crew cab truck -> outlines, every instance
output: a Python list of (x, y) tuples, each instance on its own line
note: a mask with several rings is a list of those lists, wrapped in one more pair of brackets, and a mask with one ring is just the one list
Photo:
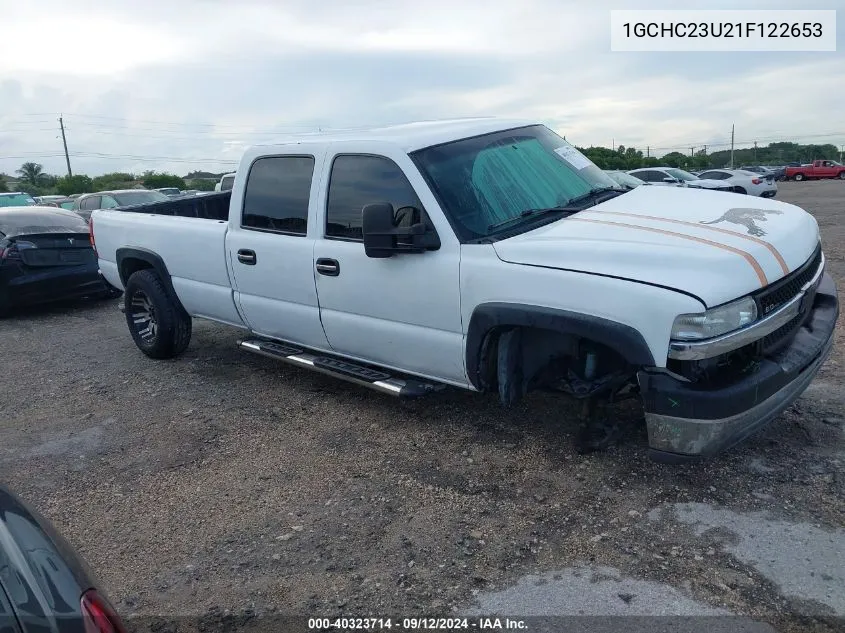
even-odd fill
[(837, 178), (845, 180), (845, 166), (833, 160), (815, 160), (811, 164), (799, 166), (789, 166), (785, 168), (785, 177), (798, 181), (809, 179), (820, 179)]
[(816, 220), (802, 209), (782, 202), (688, 188), (640, 187), (626, 192), (553, 130), (534, 122), (480, 119), (410, 124), (367, 131), (302, 136), (280, 144), (249, 148), (239, 166), (226, 213), (216, 215), (141, 207), (93, 212), (91, 230), (102, 273), (110, 283), (125, 289), (125, 316), (130, 333), (140, 350), (152, 358), (174, 358), (190, 344), (192, 318), (209, 319), (242, 329), (242, 349), (352, 381), (394, 396), (418, 397), (449, 387), (495, 393), (509, 406), (534, 389), (547, 389), (582, 400), (597, 448), (614, 435), (589, 414), (599, 404), (630, 396), (642, 399), (652, 458), (672, 462), (710, 456), (738, 442), (774, 418), (803, 392), (829, 353), (839, 306), (836, 288), (826, 271)]

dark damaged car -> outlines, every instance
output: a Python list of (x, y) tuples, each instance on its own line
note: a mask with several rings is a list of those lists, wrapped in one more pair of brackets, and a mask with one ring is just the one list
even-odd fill
[(105, 281), (99, 272), (97, 258), (90, 241), (88, 225), (80, 216), (70, 211), (48, 207), (11, 207), (0, 210), (0, 316), (16, 308), (78, 298), (105, 298), (119, 296), (120, 292)]

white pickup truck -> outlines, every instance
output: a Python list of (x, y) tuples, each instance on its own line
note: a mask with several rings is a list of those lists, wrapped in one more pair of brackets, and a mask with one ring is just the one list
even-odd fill
[[(241, 348), (400, 396), (423, 396), (447, 385), (480, 392), (495, 391), (508, 406), (533, 389), (553, 390), (583, 400), (587, 421), (593, 405), (632, 395), (642, 399), (652, 459), (674, 462), (709, 456), (734, 444), (777, 416), (804, 391), (829, 353), (839, 309), (836, 289), (825, 268), (817, 222), (796, 205), (732, 194), (670, 187), (642, 187), (626, 192), (559, 135), (534, 122), (480, 119), (411, 124), (367, 131), (303, 136), (280, 144), (250, 148), (240, 163), (232, 192), (205, 196), (207, 206), (182, 212), (165, 204), (93, 212), (91, 230), (102, 273), (112, 285), (125, 289), (125, 316), (131, 335), (142, 352), (155, 359), (177, 356), (190, 342), (192, 318), (208, 319), (246, 330)], [(225, 195), (216, 213), (210, 203)], [(607, 437), (593, 433), (596, 448)]]

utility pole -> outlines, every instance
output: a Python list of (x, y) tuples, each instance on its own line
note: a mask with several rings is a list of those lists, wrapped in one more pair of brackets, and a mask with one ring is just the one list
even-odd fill
[(63, 121), (61, 115), (58, 120), (60, 124), (61, 132), (63, 143), (65, 156), (67, 165), (68, 177), (72, 177), (72, 173), (67, 146), (65, 132), (63, 125)]
[(754, 160), (755, 166), (757, 163), (757, 141), (754, 141)]
[(612, 151), (616, 152), (615, 151), (615, 139), (612, 139)]
[(730, 166), (731, 169), (735, 168), (734, 167), (734, 135), (735, 127), (732, 123), (731, 143)]
[(649, 158), (650, 156), (650, 146), (647, 146), (647, 148), (646, 157)]
[(839, 156), (839, 162), (842, 163), (843, 155), (843, 151), (845, 151), (845, 145), (841, 145), (840, 147)]
[(694, 153), (695, 147), (690, 147), (690, 156), (693, 157), (694, 155)]

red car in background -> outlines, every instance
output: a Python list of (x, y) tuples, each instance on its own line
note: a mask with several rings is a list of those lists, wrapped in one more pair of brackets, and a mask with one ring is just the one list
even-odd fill
[(833, 160), (815, 160), (811, 164), (794, 167), (787, 167), (785, 171), (785, 175), (787, 179), (792, 179), (796, 181), (802, 181), (808, 179), (837, 178), (845, 180), (845, 166)]

